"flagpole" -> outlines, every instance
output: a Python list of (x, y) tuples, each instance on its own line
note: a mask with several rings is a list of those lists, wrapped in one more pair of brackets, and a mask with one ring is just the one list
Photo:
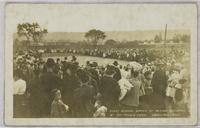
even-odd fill
[(165, 34), (164, 41), (164, 45), (166, 43), (167, 35), (167, 23), (165, 26)]

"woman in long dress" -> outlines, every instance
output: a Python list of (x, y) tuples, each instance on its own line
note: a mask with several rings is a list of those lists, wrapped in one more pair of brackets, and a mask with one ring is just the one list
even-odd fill
[(140, 89), (140, 88), (142, 85), (142, 83), (140, 79), (139, 72), (140, 71), (136, 71), (132, 70), (131, 73), (131, 75), (130, 82), (133, 86), (130, 91), (129, 91), (121, 102), (122, 105), (129, 107), (138, 107), (139, 105)]

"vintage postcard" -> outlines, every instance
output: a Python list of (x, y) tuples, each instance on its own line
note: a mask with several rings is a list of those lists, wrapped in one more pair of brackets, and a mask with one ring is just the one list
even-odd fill
[(52, 4), (8, 3), (5, 7), (5, 80), (5, 109), (4, 116), (6, 125), (35, 126), (119, 126), (144, 125), (195, 125), (197, 122), (197, 8), (196, 4), (122, 4)]

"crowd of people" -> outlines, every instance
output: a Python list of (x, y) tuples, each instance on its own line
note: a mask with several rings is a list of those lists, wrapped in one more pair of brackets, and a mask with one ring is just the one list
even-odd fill
[(84, 48), (76, 49), (70, 48), (68, 49), (55, 49), (49, 50), (51, 49), (42, 50), (43, 52), (48, 53), (65, 53), (82, 55), (86, 56), (90, 56), (108, 58), (121, 60), (130, 61), (135, 61), (141, 63), (147, 63), (156, 59), (161, 59), (166, 58), (170, 55), (168, 54), (172, 54), (176, 57), (173, 58), (179, 58), (179, 56), (183, 56), (186, 54), (185, 50), (179, 50), (175, 49), (171, 50), (165, 49), (159, 49), (152, 48), (154, 49), (147, 49), (149, 50), (142, 48), (138, 49), (128, 48), (113, 48), (107, 49), (101, 48)]
[(119, 59), (123, 59), (131, 61), (128, 65), (122, 65), (115, 61), (112, 64), (101, 66), (96, 62), (87, 61), (85, 65), (79, 65), (78, 59), (79, 58), (73, 55), (71, 60), (66, 56), (62, 61), (59, 57), (55, 60), (50, 57), (45, 62), (40, 51), (34, 50), (16, 52), (14, 55), (13, 63), (14, 75), (14, 90), (13, 95), (14, 100), (13, 104), (14, 112), (14, 117), (52, 118), (75, 117), (109, 117), (110, 110), (115, 109), (148, 109), (169, 110), (182, 109), (185, 113), (189, 114), (190, 88), (189, 58), (187, 50), (169, 50), (166, 52), (159, 50), (130, 49), (121, 51), (116, 49), (112, 49), (107, 51), (102, 52), (99, 50), (95, 50), (91, 51), (87, 49), (85, 51), (79, 52), (72, 50), (67, 51), (74, 54), (80, 53), (79, 54), (92, 56), (105, 57)]

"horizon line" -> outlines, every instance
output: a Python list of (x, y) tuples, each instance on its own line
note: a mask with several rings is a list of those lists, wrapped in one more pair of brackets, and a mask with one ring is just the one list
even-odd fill
[[(142, 29), (140, 30), (116, 30), (118, 31), (114, 30), (110, 30), (106, 31), (101, 30), (101, 31), (106, 32), (129, 32), (144, 31), (163, 31), (161, 30), (166, 31), (163, 29)], [(89, 31), (48, 31), (48, 33), (58, 32), (61, 33), (68, 33), (66, 32), (73, 33), (74, 32), (75, 33), (79, 33), (77, 32), (82, 33), (90, 31), (88, 30), (93, 30), (91, 29), (87, 30)], [(190, 29), (166, 29), (169, 31), (190, 31)], [(97, 29), (95, 30), (99, 30), (101, 29)], [(13, 32), (16, 33), (18, 32)]]

